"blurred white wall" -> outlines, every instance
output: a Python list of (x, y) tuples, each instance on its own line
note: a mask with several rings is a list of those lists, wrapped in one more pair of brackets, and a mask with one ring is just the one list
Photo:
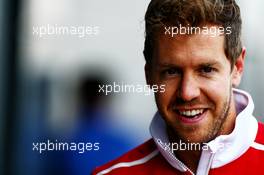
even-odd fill
[(264, 1), (260, 0), (244, 1), (240, 0), (239, 3), (241, 8), (241, 12), (243, 21), (242, 32), (244, 44), (247, 50), (245, 69), (243, 80), (241, 84), (241, 88), (246, 90), (251, 93), (252, 96), (255, 103), (255, 115), (259, 120), (264, 121), (264, 104), (263, 106), (264, 94), (263, 92), (264, 88), (264, 68), (263, 70), (264, 62), (264, 49), (262, 48), (264, 45), (264, 35), (263, 31), (264, 27), (263, 19), (264, 13), (263, 9), (264, 5)]

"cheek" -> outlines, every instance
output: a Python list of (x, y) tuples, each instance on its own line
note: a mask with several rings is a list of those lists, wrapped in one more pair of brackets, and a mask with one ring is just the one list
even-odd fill
[[(175, 95), (176, 89), (176, 85), (172, 85), (171, 83), (163, 83), (164, 86), (165, 84), (165, 91), (163, 92), (159, 92), (155, 94), (155, 96), (158, 107), (160, 107), (164, 110), (166, 110), (167, 109), (171, 101), (173, 101), (173, 99), (177, 97)], [(164, 109), (165, 107), (166, 109)]]
[(221, 108), (225, 104), (229, 97), (230, 93), (231, 84), (231, 80), (229, 79), (219, 79), (219, 80), (208, 83), (204, 83), (203, 90), (203, 92), (207, 97), (213, 104), (216, 111), (215, 112), (222, 109), (218, 109)]

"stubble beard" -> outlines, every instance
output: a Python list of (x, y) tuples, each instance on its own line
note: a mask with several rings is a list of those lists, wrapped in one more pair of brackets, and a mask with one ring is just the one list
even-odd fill
[(208, 133), (207, 137), (203, 139), (204, 141), (202, 142), (206, 143), (212, 140), (222, 133), (224, 125), (224, 124), (227, 120), (227, 118), (229, 115), (231, 103), (232, 95), (232, 87), (231, 89), (228, 100), (224, 103), (223, 109), (221, 111), (223, 112), (220, 112), (220, 116), (218, 116), (215, 120), (215, 121), (212, 125), (209, 132)]
[[(199, 142), (195, 141), (194, 143), (198, 143), (202, 144), (207, 143), (216, 138), (217, 136), (221, 134), (224, 128), (224, 124), (227, 120), (227, 118), (229, 115), (231, 103), (232, 95), (232, 87), (230, 87), (229, 93), (229, 97), (227, 97), (227, 98), (220, 113), (219, 112), (219, 116), (216, 117), (210, 125), (209, 123), (208, 130), (209, 130), (206, 135), (199, 139)], [(179, 130), (181, 129), (173, 127), (173, 124), (166, 122), (167, 124), (167, 131), (170, 139), (171, 139), (174, 141), (178, 141), (180, 140), (186, 143), (190, 142), (194, 142), (183, 136), (184, 135), (178, 132), (180, 132)], [(189, 132), (196, 132), (197, 127), (192, 127), (194, 128), (188, 128)]]

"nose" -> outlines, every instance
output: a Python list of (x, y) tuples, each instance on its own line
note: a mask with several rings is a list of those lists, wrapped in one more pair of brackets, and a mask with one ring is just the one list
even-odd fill
[(196, 98), (199, 97), (200, 93), (200, 90), (199, 85), (197, 81), (192, 74), (188, 73), (183, 75), (178, 88), (178, 97), (182, 99), (182, 100), (188, 102), (186, 101), (191, 101)]

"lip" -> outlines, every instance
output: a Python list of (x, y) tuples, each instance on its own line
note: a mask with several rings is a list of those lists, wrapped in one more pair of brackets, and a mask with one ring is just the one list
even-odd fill
[(184, 116), (179, 114), (176, 112), (175, 111), (176, 116), (182, 123), (187, 124), (195, 124), (199, 123), (202, 119), (204, 119), (208, 110), (209, 109), (204, 109), (204, 112), (203, 113), (198, 115), (193, 118), (189, 118), (185, 117)]

